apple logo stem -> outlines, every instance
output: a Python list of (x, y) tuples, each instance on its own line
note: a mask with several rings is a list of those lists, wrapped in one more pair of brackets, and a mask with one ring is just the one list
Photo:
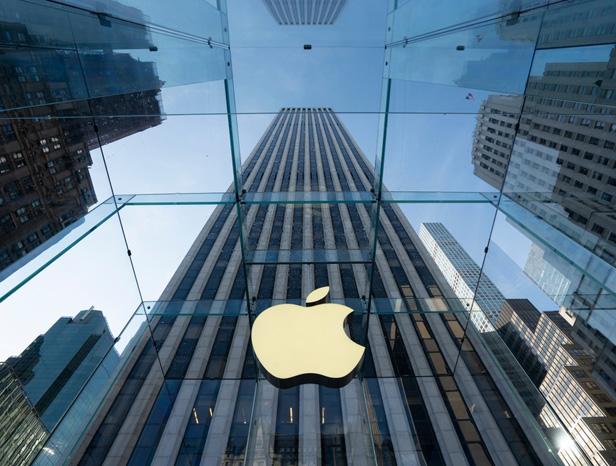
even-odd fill
[(345, 325), (353, 313), (353, 309), (344, 305), (327, 303), (328, 287), (322, 287), (310, 293), (306, 300), (306, 307), (290, 304), (283, 304), (270, 307), (258, 315), (252, 327), (251, 338), (258, 364), (268, 381), (278, 388), (288, 388), (307, 383), (314, 383), (333, 388), (339, 388), (349, 383), (357, 372), (363, 360), (365, 348), (351, 340), (345, 332)]

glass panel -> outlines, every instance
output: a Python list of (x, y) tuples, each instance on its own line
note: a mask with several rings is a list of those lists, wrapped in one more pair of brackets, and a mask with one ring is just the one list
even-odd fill
[[(190, 247), (203, 228), (203, 219), (208, 217), (214, 210), (215, 206), (203, 206), (191, 205), (182, 207), (158, 206), (146, 206), (138, 205), (125, 209), (122, 215), (122, 220), (124, 232), (131, 251), (132, 264), (138, 281), (142, 299), (149, 301), (160, 299), (167, 285), (173, 278), (175, 269), (181, 268), (182, 260), (190, 251)], [(150, 226), (146, 229), (142, 228), (146, 224)], [(161, 249), (160, 244), (166, 245)], [(180, 224), (182, 229), (177, 229)]]
[[(519, 12), (527, 10), (531, 7), (536, 8), (551, 2), (547, 1), (532, 2), (526, 1), (480, 1), (472, 1), (463, 6), (453, 4), (445, 11), (435, 14), (435, 8), (433, 4), (426, 0), (419, 1), (399, 0), (395, 2), (391, 2), (396, 9), (389, 15), (394, 17), (393, 37), (394, 41), (402, 40), (406, 37), (413, 37), (442, 30), (455, 29), (470, 23), (475, 23), (493, 17), (505, 17), (512, 13), (509, 26), (516, 26)], [(535, 20), (536, 24), (540, 22), (543, 15), (539, 14)], [(513, 29), (525, 29), (521, 26)]]
[[(103, 394), (107, 392), (122, 363), (121, 355), (127, 345), (131, 347), (124, 355), (124, 363), (132, 352), (131, 334), (122, 334), (120, 340), (116, 339), (140, 299), (135, 280), (125, 248), (117, 216), (113, 216), (102, 225), (45, 268), (24, 287), (11, 294), (0, 306), (6, 323), (2, 328), (2, 358), (9, 365), (23, 389), (23, 394), (35, 411), (39, 424), (52, 436), (48, 448), (41, 453), (55, 464), (55, 452), (65, 454), (90, 420)], [(144, 330), (145, 321), (141, 316), (140, 323), (131, 325)], [(99, 257), (90, 257), (93, 247), (102, 253)]]
[(230, 2), (228, 6), (232, 44), (233, 48), (253, 47), (258, 48), (290, 48), (301, 47), (305, 44), (310, 44), (316, 47), (368, 47), (383, 46), (386, 13), (384, 5), (375, 4), (361, 5), (351, 2), (339, 1), (310, 3), (306, 2), (287, 2), (279, 0), (265, 0), (241, 6)]
[(115, 199), (111, 199), (100, 205), (94, 210), (63, 230), (49, 242), (27, 254), (5, 269), (2, 273), (2, 301), (6, 299), (58, 258), (76, 246), (80, 241), (102, 225), (116, 213), (119, 207), (123, 207), (122, 200), (130, 197), (119, 197)]
[[(480, 334), (530, 411), (547, 440), (552, 442), (562, 461), (581, 460), (596, 454), (599, 440), (582, 441), (580, 435), (586, 435), (593, 439), (595, 435), (587, 424), (606, 416), (600, 408), (614, 402), (606, 379), (600, 379), (599, 361), (593, 372), (597, 351), (604, 355), (607, 341), (601, 347), (593, 346), (591, 334), (606, 335), (611, 332), (610, 320), (603, 306), (613, 309), (610, 291), (602, 288), (581, 270), (591, 273), (592, 268), (585, 269), (575, 265), (580, 253), (588, 253), (581, 246), (574, 243), (543, 222), (538, 230), (499, 212), (496, 222), (481, 281), (486, 282), (488, 275), (507, 298), (504, 302), (497, 322), (491, 332)], [(524, 220), (537, 219), (534, 215), (516, 204), (518, 210), (525, 211)], [(584, 408), (570, 409), (571, 404), (583, 403)], [(600, 322), (600, 330), (591, 330)], [(535, 396), (535, 388), (541, 396)], [(577, 373), (582, 380), (575, 379)]]
[[(523, 92), (533, 57), (534, 47), (540, 24), (536, 19), (541, 17), (541, 13), (537, 11), (520, 14), (516, 19), (499, 20), (476, 26), (469, 26), (438, 34), (431, 34), (427, 38), (410, 36), (391, 45), (391, 56), (387, 76), (394, 79), (401, 79), (434, 84), (460, 87), (464, 90), (485, 90), (498, 92), (519, 94)], [(431, 102), (434, 107), (438, 104), (437, 100)], [(430, 96), (424, 94), (423, 98)]]
[(355, 378), (347, 387), (340, 389), (330, 389), (313, 385), (280, 390), (263, 380), (257, 382), (253, 408), (254, 423), (251, 427), (247, 456), (252, 464), (263, 460), (271, 455), (277, 458), (295, 461), (301, 464), (311, 463), (320, 457), (332, 464), (346, 460), (355, 464), (371, 464), (375, 461), (373, 448), (364, 403), (363, 390), (359, 381)]
[[(169, 116), (163, 120), (158, 119), (155, 126), (148, 120), (142, 121), (143, 126), (131, 127), (131, 118), (95, 118), (101, 135), (102, 128), (108, 128), (110, 133), (125, 132), (118, 137), (114, 137), (103, 147), (106, 165), (93, 167), (96, 171), (95, 176), (110, 176), (115, 193), (150, 194), (184, 192), (193, 193), (226, 191), (232, 182), (231, 177), (207, 177), (208, 173), (217, 172), (231, 175), (232, 169), (226, 116), (220, 115), (187, 115), (185, 116)], [(140, 176), (144, 173), (144, 167), (147, 167), (147, 175)]]
[[(94, 306), (103, 311), (113, 334), (118, 334), (132, 313), (134, 308), (140, 301), (137, 288), (117, 216), (113, 216), (50, 264), (38, 264), (46, 266), (24, 287), (19, 289), (5, 299), (0, 306), (4, 310), (8, 324), (2, 328), (2, 347), (3, 359), (12, 354), (17, 354), (38, 335), (45, 332), (60, 316), (73, 315), (78, 311)], [(96, 257), (90, 257), (89, 253), (94, 248), (102, 253)], [(38, 289), (41, 293), (31, 293), (28, 289)], [(15, 312), (17, 308), (28, 312)], [(60, 282), (56, 277), (63, 277)], [(54, 250), (50, 248), (46, 253)]]
[[(141, 24), (146, 24), (154, 26), (160, 26), (186, 34), (194, 35), (205, 39), (209, 38), (218, 42), (223, 41), (223, 34), (221, 22), (221, 13), (213, 6), (207, 3), (193, 0), (185, 0), (171, 8), (167, 5), (139, 0), (123, 0), (111, 3), (102, 3), (90, 0), (66, 0), (62, 3), (92, 12), (101, 13), (105, 17), (110, 16), (127, 20)], [(190, 11), (190, 15), (184, 15), (185, 11)]]

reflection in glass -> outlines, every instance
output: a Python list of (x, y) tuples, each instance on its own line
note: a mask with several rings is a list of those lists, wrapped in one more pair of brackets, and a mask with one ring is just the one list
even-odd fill
[[(78, 54), (71, 47), (67, 50), (54, 50), (47, 47), (66, 32), (61, 28), (50, 30), (47, 26), (50, 14), (63, 17), (59, 10), (10, 0), (14, 15), (21, 21), (1, 21), (4, 44), (0, 73), (5, 83), (0, 90), (0, 263), (0, 269), (5, 268), (82, 218), (97, 199), (90, 171), (93, 161), (92, 150), (160, 124), (161, 116), (149, 117), (144, 115), (160, 115), (162, 111), (159, 93), (163, 82), (158, 79), (154, 62), (141, 61), (126, 53), (114, 51), (109, 45), (96, 44), (95, 34), (105, 28), (101, 25), (91, 31), (88, 53)], [(143, 47), (148, 48), (147, 29), (132, 29), (131, 44), (141, 41)], [(96, 123), (88, 117), (92, 114), (112, 116)]]

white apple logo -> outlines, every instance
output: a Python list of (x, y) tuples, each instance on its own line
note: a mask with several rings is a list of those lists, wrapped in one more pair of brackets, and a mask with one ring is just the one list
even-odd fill
[(339, 388), (350, 382), (362, 363), (365, 348), (351, 340), (344, 331), (344, 326), (353, 309), (339, 304), (325, 303), (330, 287), (323, 287), (312, 292), (306, 299), (306, 307), (290, 304), (275, 305), (259, 314), (252, 327), (252, 343), (258, 363), (268, 380), (278, 388), (287, 388), (306, 383), (316, 383), (333, 388)]

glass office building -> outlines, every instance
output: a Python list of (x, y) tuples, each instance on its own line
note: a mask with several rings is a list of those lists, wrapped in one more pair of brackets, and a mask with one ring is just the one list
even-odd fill
[[(616, 7), (607, 0), (427, 2), (295, 1), (234, 2), (182, 0), (178, 2), (7, 0), (0, 5), (0, 263), (1, 361), (16, 353), (71, 309), (104, 308), (110, 331), (107, 360), (120, 359), (108, 383), (94, 376), (47, 433), (34, 426), (21, 460), (23, 464), (286, 464), (610, 464), (616, 450), (616, 428), (609, 423), (616, 384), (615, 250), (616, 140)], [(330, 301), (354, 309), (346, 333), (367, 350), (358, 374), (342, 389), (310, 384), (279, 390), (262, 376), (250, 343), (250, 327), (259, 313), (280, 302), (303, 306), (310, 291), (329, 285)], [(592, 401), (592, 422), (579, 427), (589, 412), (568, 402), (566, 418), (534, 383), (538, 373), (520, 364), (497, 330), (476, 328), (469, 315), (478, 307), (482, 279), (508, 299), (526, 299), (540, 312), (560, 310), (570, 326), (550, 350), (583, 367), (565, 375), (599, 385), (584, 398)], [(442, 224), (477, 266), (475, 289), (463, 304), (418, 237), (421, 224)], [(103, 390), (97, 397), (86, 396), (94, 385)], [(26, 402), (18, 410), (31, 418)]]

